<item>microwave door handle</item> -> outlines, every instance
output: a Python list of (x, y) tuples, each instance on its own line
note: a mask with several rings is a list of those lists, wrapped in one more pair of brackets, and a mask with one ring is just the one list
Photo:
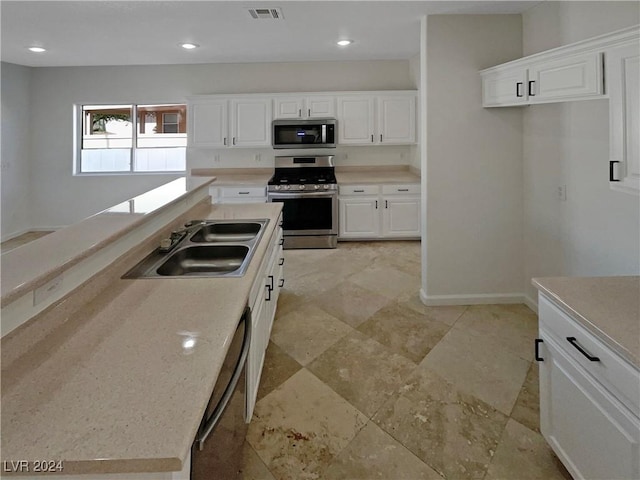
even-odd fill
[(197, 436), (196, 442), (199, 450), (203, 450), (205, 442), (214, 429), (218, 424), (234, 393), (241, 376), (242, 372), (247, 360), (252, 333), (251, 328), (252, 323), (250, 310), (247, 307), (243, 316), (245, 326), (242, 351), (234, 372), (231, 379), (224, 392), (218, 404), (215, 408), (212, 414)]
[(321, 129), (321, 142), (323, 145), (327, 143), (327, 126), (326, 124), (322, 124)]

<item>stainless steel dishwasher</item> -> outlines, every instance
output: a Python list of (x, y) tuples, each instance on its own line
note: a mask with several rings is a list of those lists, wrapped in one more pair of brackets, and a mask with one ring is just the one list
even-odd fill
[(245, 420), (245, 368), (251, 337), (251, 321), (250, 312), (247, 308), (239, 322), (209, 402), (192, 448), (191, 463), (191, 480), (223, 480), (240, 478), (242, 466), (242, 450), (248, 426)]

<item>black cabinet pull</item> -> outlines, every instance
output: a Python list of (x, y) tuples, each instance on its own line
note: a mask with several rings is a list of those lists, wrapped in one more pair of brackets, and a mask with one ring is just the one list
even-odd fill
[(375, 204), (375, 209), (378, 209), (378, 202), (376, 199)]
[(279, 245), (282, 246), (283, 246), (284, 242), (284, 238), (281, 238), (279, 242)]
[(600, 361), (600, 358), (592, 355), (588, 352), (581, 346), (579, 344), (577, 341), (576, 337), (566, 337), (567, 341), (570, 343), (582, 354), (590, 361), (595, 362)]
[(236, 137), (233, 137), (232, 141), (233, 145), (236, 145)]
[(238, 194), (242, 195), (246, 195), (250, 193), (249, 191), (239, 191)]
[(389, 201), (385, 200), (385, 209), (388, 209), (388, 202)]
[(265, 285), (265, 286), (267, 290), (267, 297), (264, 299), (267, 301), (271, 301), (271, 293), (272, 289), (269, 285)]
[(542, 339), (535, 339), (535, 360), (538, 361), (544, 361), (544, 359), (540, 356), (539, 351), (539, 345), (544, 342), (543, 341)]
[(619, 182), (620, 180), (614, 178), (614, 165), (618, 163), (620, 163), (620, 161), (610, 161), (609, 164), (609, 181), (612, 182)]
[(535, 92), (534, 94), (533, 91), (532, 87), (535, 82), (534, 80), (530, 80), (528, 83), (528, 95), (531, 96), (535, 96)]
[(523, 82), (517, 82), (516, 85), (516, 97), (523, 97), (523, 95), (521, 92), (521, 87), (523, 86)]
[(226, 146), (227, 144), (227, 139), (225, 136), (223, 139), (223, 145)]
[(312, 110), (308, 109), (308, 117), (311, 117), (311, 111)]
[(268, 286), (272, 291), (274, 288), (274, 277), (273, 275), (269, 275), (268, 277), (270, 282), (270, 286)]
[(354, 191), (353, 189), (354, 193), (364, 193), (364, 190), (362, 189), (354, 189)]
[(398, 192), (407, 192), (410, 190), (407, 188), (403, 189), (397, 189)]
[(371, 141), (373, 144), (374, 140), (374, 136), (372, 133), (371, 137)]
[(302, 117), (301, 110), (300, 108), (299, 111), (299, 117)]
[(283, 265), (285, 260), (284, 258), (280, 258), (279, 262), (279, 266), (282, 266)]
[(279, 282), (279, 286), (281, 289), (284, 285), (285, 279), (283, 278), (282, 279), (281, 278)]
[(383, 140), (383, 136), (384, 135), (380, 134), (380, 142), (384, 141)]

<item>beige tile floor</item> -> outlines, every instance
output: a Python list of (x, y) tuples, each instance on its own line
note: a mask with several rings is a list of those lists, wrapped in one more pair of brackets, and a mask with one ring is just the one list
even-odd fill
[(537, 328), (537, 316), (524, 305), (505, 305), (426, 307), (420, 301), (420, 242), (341, 243), (336, 250), (289, 250), (285, 252), (286, 285), (282, 292), (267, 354), (255, 411), (245, 443), (243, 475), (245, 479), (479, 479), (571, 479), (539, 433), (538, 406), (538, 368), (532, 361), (532, 347)]

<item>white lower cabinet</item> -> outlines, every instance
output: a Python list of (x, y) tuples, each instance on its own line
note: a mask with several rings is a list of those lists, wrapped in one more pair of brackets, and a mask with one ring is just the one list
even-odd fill
[(540, 385), (540, 420), (541, 432), (554, 451), (575, 479), (640, 479), (640, 419), (638, 415), (638, 396), (640, 392), (640, 371), (611, 351), (595, 337), (585, 330), (541, 294), (539, 300), (540, 336), (541, 344), (539, 349)]
[(340, 185), (339, 208), (339, 239), (397, 239), (416, 238), (420, 237), (420, 187), (417, 183), (407, 185)]
[(245, 186), (211, 186), (209, 191), (212, 199), (212, 204), (223, 203), (227, 204), (232, 203), (267, 203), (267, 194), (265, 185), (247, 185)]
[(246, 408), (245, 419), (247, 423), (251, 420), (256, 401), (265, 355), (267, 349), (275, 315), (277, 302), (280, 290), (284, 284), (284, 259), (282, 249), (282, 241), (283, 237), (280, 216), (279, 224), (272, 236), (268, 250), (260, 267), (259, 273), (251, 290), (249, 301), (252, 325), (252, 335), (246, 370)]

